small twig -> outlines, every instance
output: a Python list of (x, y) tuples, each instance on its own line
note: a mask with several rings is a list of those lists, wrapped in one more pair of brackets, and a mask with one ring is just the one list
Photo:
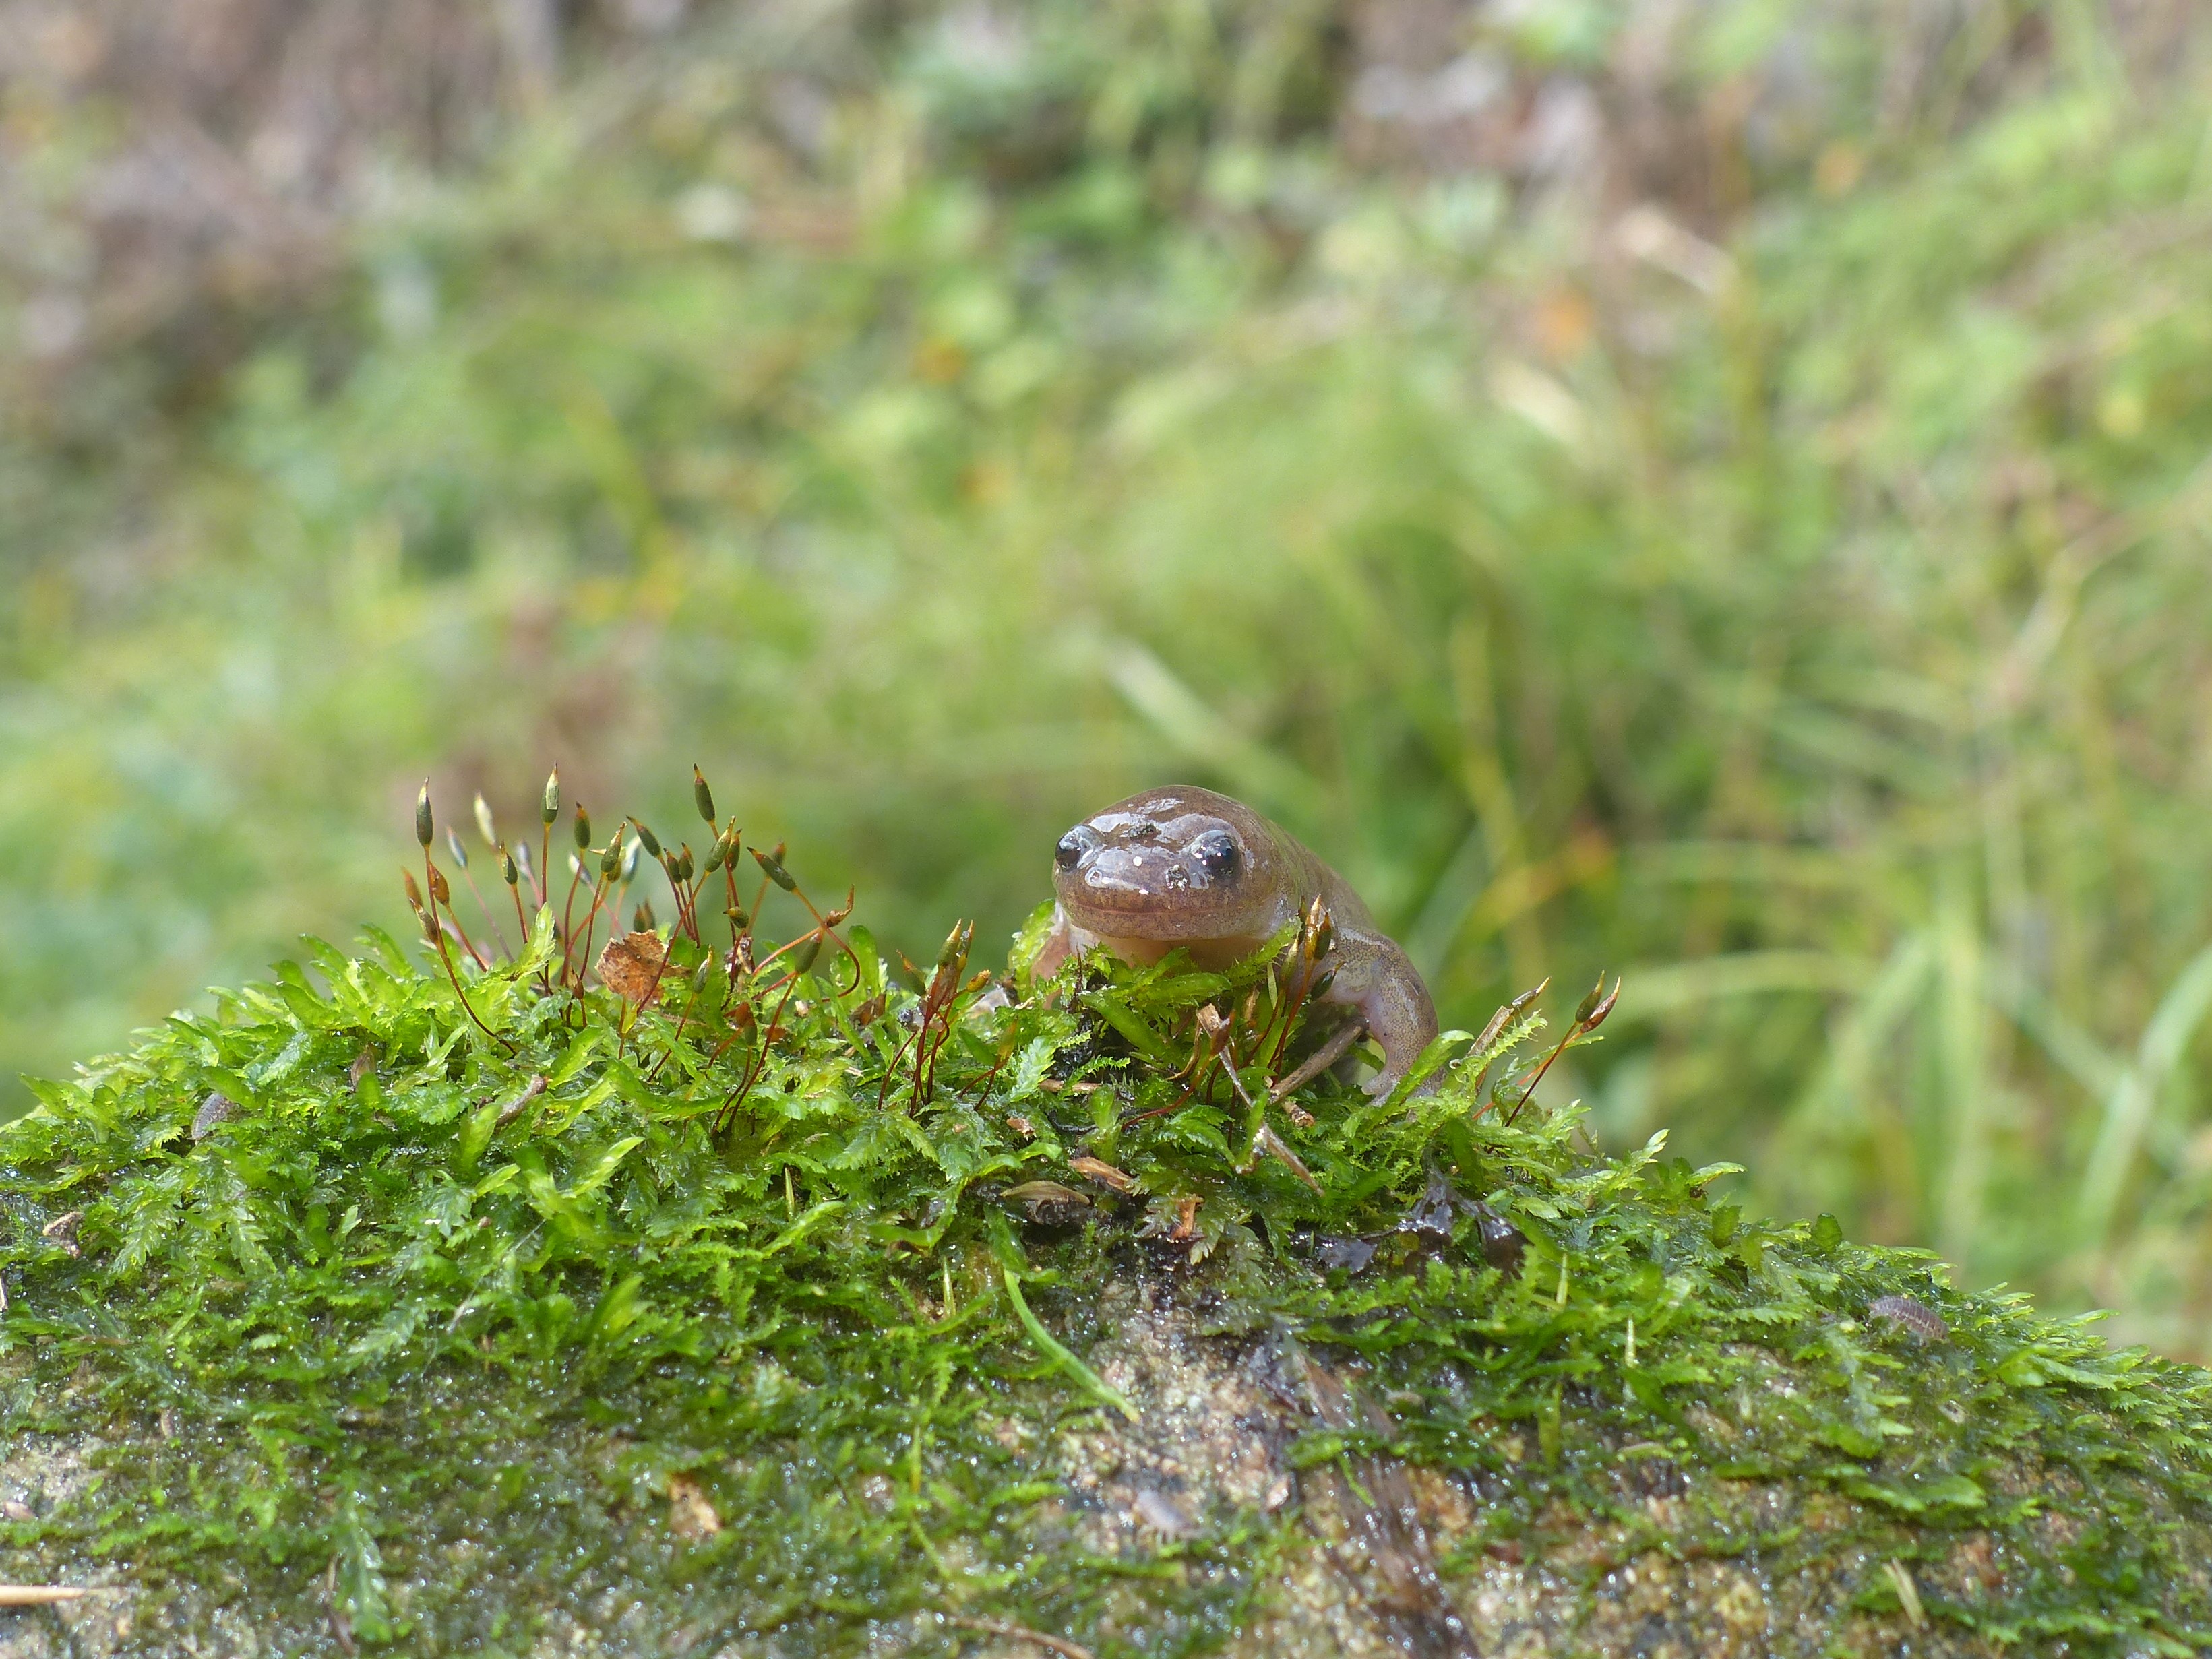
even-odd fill
[[(1318, 1194), (1322, 1189), (1297, 1152), (1266, 1121), (1262, 1112), (1245, 1164), (1237, 1167), (1239, 1174), (1248, 1173), (1255, 1166), (1258, 1154), (1264, 1150), (1285, 1165), (1295, 1176)], [(1249, 1112), (1260, 1112), (1243, 1083), (1238, 1069), (1232, 1062), (1224, 1066), (1234, 1092)]]
[(1279, 1103), (1335, 1065), (1368, 1032), (1364, 1018), (1355, 1018), (1346, 1023), (1325, 1044), (1292, 1072), (1273, 1085), (1269, 1092), (1270, 1103)]
[(1062, 1659), (1096, 1659), (1092, 1650), (1075, 1642), (1013, 1623), (951, 1613), (941, 1614), (948, 1624), (1006, 1638), (1028, 1641), (1060, 1656)]
[(495, 1121), (495, 1128), (506, 1127), (517, 1118), (547, 1088), (547, 1079), (543, 1074), (532, 1073), (519, 1096), (501, 1111)]
[(1316, 1194), (1322, 1192), (1321, 1185), (1296, 1152), (1271, 1126), (1263, 1121), (1255, 1134), (1251, 1147), (1255, 1163), (1257, 1152), (1264, 1150), (1280, 1162), (1299, 1180)]
[(92, 1593), (87, 1588), (76, 1587), (0, 1584), (0, 1607), (24, 1607), (52, 1605), (75, 1601)]

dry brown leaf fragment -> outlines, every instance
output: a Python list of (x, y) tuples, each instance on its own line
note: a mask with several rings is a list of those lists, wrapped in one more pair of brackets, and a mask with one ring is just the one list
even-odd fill
[(1138, 1183), (1134, 1178), (1115, 1167), (1088, 1154), (1081, 1154), (1069, 1159), (1069, 1167), (1076, 1172), (1097, 1181), (1120, 1193), (1127, 1194), (1135, 1191)]
[(1173, 1228), (1166, 1236), (1172, 1242), (1187, 1242), (1198, 1237), (1195, 1218), (1202, 1201), (1199, 1194), (1185, 1194), (1176, 1200), (1177, 1218)]
[(1910, 1569), (1900, 1560), (1893, 1559), (1884, 1563), (1883, 1566), (1899, 1599), (1900, 1611), (1911, 1629), (1917, 1631), (1926, 1628), (1927, 1619), (1916, 1581)]
[(1264, 1150), (1281, 1163), (1299, 1180), (1317, 1193), (1322, 1190), (1319, 1183), (1297, 1153), (1271, 1127), (1263, 1122), (1255, 1134), (1254, 1143), (1255, 1151)]
[(547, 1079), (543, 1074), (532, 1073), (518, 1096), (500, 1111), (495, 1121), (495, 1128), (504, 1127), (519, 1116), (547, 1087)]
[(716, 1535), (722, 1530), (722, 1521), (700, 1486), (688, 1476), (680, 1474), (671, 1476), (668, 1489), (671, 1508), (671, 1528), (678, 1537), (698, 1538)]
[(656, 931), (627, 933), (610, 941), (601, 952), (595, 967), (603, 985), (623, 1000), (644, 1007), (658, 1001), (667, 964), (667, 944)]
[(1082, 1193), (1055, 1182), (1038, 1179), (1008, 1188), (1003, 1195), (1006, 1200), (1024, 1205), (1034, 1220), (1091, 1207), (1091, 1200)]

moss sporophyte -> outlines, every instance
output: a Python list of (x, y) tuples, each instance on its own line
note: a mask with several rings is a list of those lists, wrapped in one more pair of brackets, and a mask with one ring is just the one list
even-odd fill
[[(1328, 923), (1310, 915), (1227, 966), (1082, 956), (1038, 978), (1048, 908), (1018, 939), (1006, 975), (973, 969), (965, 926), (925, 973), (809, 897), (779, 848), (741, 892), (737, 826), (718, 823), (702, 777), (703, 860), (632, 821), (553, 868), (554, 783), (534, 861), (477, 815), (521, 936), (462, 924), (422, 802), (416, 952), (372, 928), (358, 957), (326, 946), (38, 1092), (40, 1108), (1, 1130), (0, 1579), (106, 1588), (64, 1607), (1, 1615), (0, 1650), (37, 1638), (118, 1652), (1018, 1653), (1628, 1651), (1656, 1629), (1697, 1651), (2200, 1652), (2212, 1638), (2212, 1390), (2204, 1372), (2105, 1346), (2009, 1295), (1958, 1293), (1924, 1253), (1854, 1245), (1833, 1222), (1753, 1223), (1707, 1192), (1730, 1167), (1583, 1150), (1577, 1113), (1527, 1103), (1552, 1044), (1531, 998), (1475, 1036), (1446, 1031), (1382, 1099), (1301, 1064), (1322, 1045), (1275, 969)], [(776, 944), (754, 932), (772, 885), (805, 927)], [(674, 921), (623, 931), (654, 866)]]

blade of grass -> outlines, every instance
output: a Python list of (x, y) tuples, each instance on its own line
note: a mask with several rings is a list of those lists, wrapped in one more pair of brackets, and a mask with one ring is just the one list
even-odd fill
[(1002, 1277), (1012, 1304), (1026, 1332), (1040, 1351), (1081, 1388), (1102, 1403), (1118, 1410), (1132, 1423), (1140, 1421), (1140, 1414), (1133, 1405), (1049, 1334), (1028, 1304), (1020, 1288), (1019, 1278), (1012, 1267), (1002, 1267)]

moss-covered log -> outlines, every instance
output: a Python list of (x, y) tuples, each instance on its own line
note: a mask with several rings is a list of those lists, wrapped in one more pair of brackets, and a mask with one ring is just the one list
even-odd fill
[(901, 986), (858, 929), (765, 962), (652, 938), (609, 977), (635, 994), (566, 988), (550, 921), (520, 962), (449, 978), (378, 938), (363, 960), (328, 951), (90, 1067), (1, 1133), (0, 1579), (100, 1587), (68, 1606), (0, 1614), (0, 1653), (1036, 1654), (2197, 1653), (2212, 1638), (2212, 1389), (2204, 1373), (2104, 1346), (2009, 1297), (1956, 1293), (1923, 1254), (1855, 1246), (1831, 1223), (1752, 1224), (1707, 1193), (1722, 1170), (1577, 1152), (1573, 1114), (1510, 1113), (1534, 1025), (1439, 1043), (1434, 1093), (1375, 1103), (1328, 1079), (1280, 1103), (1266, 1092), (1300, 1047), (1261, 962), (1228, 975), (1094, 963), (1046, 987), (964, 975), (963, 940), (923, 989)]

